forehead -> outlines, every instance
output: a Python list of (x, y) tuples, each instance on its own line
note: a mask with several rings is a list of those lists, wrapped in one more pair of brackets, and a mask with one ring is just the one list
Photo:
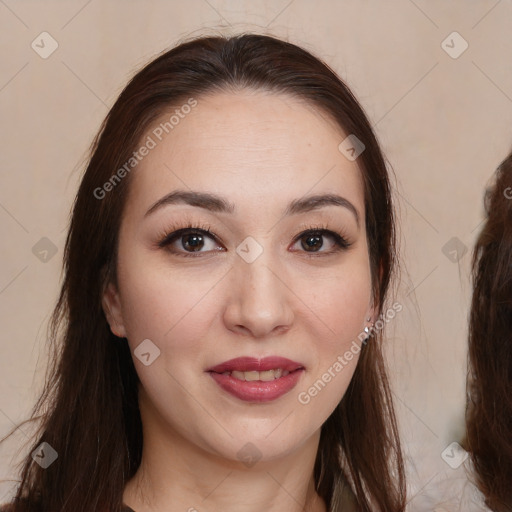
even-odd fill
[(347, 136), (338, 125), (324, 113), (307, 103), (290, 95), (263, 91), (244, 90), (237, 92), (218, 92), (197, 97), (197, 104), (192, 108), (173, 107), (165, 112), (150, 126), (141, 142), (151, 139), (155, 145), (131, 174), (130, 201), (147, 205), (175, 188), (199, 190), (226, 196), (241, 208), (257, 203), (271, 208), (310, 193), (340, 193), (359, 205), (360, 214), (364, 215), (364, 200), (361, 172), (356, 162), (349, 161), (338, 150), (339, 143)]

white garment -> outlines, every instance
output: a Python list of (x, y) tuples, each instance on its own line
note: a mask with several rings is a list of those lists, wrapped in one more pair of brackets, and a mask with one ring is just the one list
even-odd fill
[(431, 464), (432, 476), (429, 480), (421, 482), (416, 478), (414, 469), (419, 463), (413, 464), (409, 459), (408, 489), (409, 487), (407, 512), (490, 512), (489, 508), (485, 505), (483, 496), (474, 483), (472, 460), (468, 457), (458, 468), (454, 469), (444, 462)]

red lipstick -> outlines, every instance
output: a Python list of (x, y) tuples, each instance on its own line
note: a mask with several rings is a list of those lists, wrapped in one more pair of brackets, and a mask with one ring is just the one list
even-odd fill
[(303, 364), (282, 357), (274, 356), (270, 356), (260, 359), (253, 357), (241, 357), (229, 360), (208, 369), (207, 371), (212, 371), (218, 373), (223, 373), (227, 371), (264, 371), (281, 368), (283, 370), (291, 372), (299, 368), (303, 368)]
[[(304, 366), (300, 363), (279, 356), (272, 356), (261, 359), (250, 357), (240, 357), (223, 362), (206, 370), (223, 390), (242, 400), (252, 402), (266, 402), (274, 400), (288, 392), (296, 385), (304, 370)], [(254, 372), (266, 372), (265, 380), (261, 380), (262, 376)], [(252, 372), (243, 376), (242, 372)], [(236, 372), (234, 376), (231, 372)], [(274, 369), (273, 373), (269, 372)]]

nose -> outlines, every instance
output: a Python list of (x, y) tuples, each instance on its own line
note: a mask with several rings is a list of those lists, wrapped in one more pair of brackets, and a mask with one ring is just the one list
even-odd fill
[(250, 335), (256, 338), (261, 338), (266, 336), (285, 332), (290, 329), (293, 322), (293, 294), (282, 270), (272, 263), (264, 251), (254, 262), (248, 263), (238, 256), (231, 275), (229, 299), (224, 312), (224, 322), (229, 329), (240, 334)]

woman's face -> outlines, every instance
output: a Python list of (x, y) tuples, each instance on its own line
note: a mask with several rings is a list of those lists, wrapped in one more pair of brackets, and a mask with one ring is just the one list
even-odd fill
[[(337, 150), (345, 136), (335, 124), (306, 104), (288, 95), (246, 90), (238, 93), (218, 93), (197, 98), (197, 105), (166, 133), (162, 126), (174, 111), (164, 114), (145, 135), (141, 145), (151, 138), (155, 144), (130, 173), (130, 188), (119, 236), (117, 287), (109, 285), (103, 303), (113, 332), (127, 338), (141, 383), (140, 404), (145, 430), (151, 424), (166, 436), (236, 462), (248, 450), (264, 460), (284, 456), (313, 438), (344, 395), (360, 355), (354, 343), (373, 315), (370, 270), (365, 228), (364, 194), (359, 167)], [(222, 368), (217, 365), (236, 358), (252, 358), (255, 367), (242, 362)], [(278, 357), (292, 361), (269, 360), (259, 367), (260, 359)], [(269, 367), (291, 372), (287, 375), (269, 371)]]

